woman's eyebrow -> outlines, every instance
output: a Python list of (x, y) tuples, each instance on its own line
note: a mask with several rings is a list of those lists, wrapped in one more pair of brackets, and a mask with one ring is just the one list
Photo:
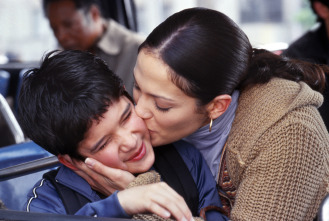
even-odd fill
[[(145, 93), (148, 94), (150, 96), (155, 97), (153, 98), (158, 98), (166, 100), (173, 102), (175, 102), (173, 99), (165, 97), (158, 95), (156, 95), (152, 93)], [(135, 84), (138, 86), (139, 86), (139, 85), (136, 80), (135, 76), (135, 72), (133, 75)]]
[(173, 102), (175, 102), (173, 99), (161, 96), (152, 94), (149, 94), (152, 96), (156, 98), (158, 98)]

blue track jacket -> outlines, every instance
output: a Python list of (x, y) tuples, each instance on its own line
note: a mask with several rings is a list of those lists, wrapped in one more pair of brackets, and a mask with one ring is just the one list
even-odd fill
[[(99, 217), (131, 218), (123, 209), (120, 204), (117, 197), (117, 191), (110, 196), (102, 200), (98, 195), (85, 180), (70, 169), (64, 166), (62, 166), (58, 172), (56, 178), (58, 182), (68, 187), (81, 194), (91, 201), (81, 208), (75, 215), (81, 215)], [(182, 157), (196, 184), (199, 194), (199, 211), (208, 206), (213, 206), (222, 207), (216, 187), (216, 183), (212, 175), (208, 166), (199, 151), (190, 144), (184, 141), (180, 141), (173, 143), (176, 149)], [(24, 206), (24, 210), (33, 212), (66, 214), (65, 208), (54, 186), (47, 179), (39, 180), (28, 194), (27, 201)], [(210, 211), (206, 213), (207, 220), (227, 220), (229, 219), (218, 211)]]

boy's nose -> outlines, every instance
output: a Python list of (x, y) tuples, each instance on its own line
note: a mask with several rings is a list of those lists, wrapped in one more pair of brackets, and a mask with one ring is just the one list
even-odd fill
[(126, 135), (122, 137), (121, 151), (126, 152), (130, 152), (132, 150), (136, 149), (138, 144), (137, 143), (137, 138), (136, 134), (132, 133), (128, 134), (126, 134)]

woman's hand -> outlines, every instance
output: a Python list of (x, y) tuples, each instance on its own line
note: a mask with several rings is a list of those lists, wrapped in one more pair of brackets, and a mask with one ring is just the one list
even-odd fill
[(142, 186), (133, 187), (122, 191), (119, 191), (117, 195), (120, 203), (122, 207), (126, 212), (128, 214), (132, 215), (142, 213), (151, 213), (156, 214), (164, 218), (174, 217), (176, 220), (183, 221), (193, 220), (192, 214), (189, 209), (183, 198), (164, 182), (159, 182), (161, 183), (150, 184)]
[(94, 159), (88, 158), (84, 162), (76, 163), (76, 168), (77, 166), (78, 171), (74, 171), (86, 180), (90, 185), (93, 189), (101, 193), (106, 196), (110, 195), (117, 190), (122, 190), (126, 188), (130, 182), (132, 182), (135, 178), (135, 176), (128, 172), (123, 170), (111, 168), (106, 166)]

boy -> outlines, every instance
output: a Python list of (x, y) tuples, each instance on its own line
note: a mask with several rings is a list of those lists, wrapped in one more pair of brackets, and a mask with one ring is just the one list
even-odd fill
[[(58, 156), (59, 161), (63, 164), (55, 175), (54, 182), (47, 176), (36, 184), (30, 193), (26, 205), (26, 211), (68, 214), (57, 188), (57, 183), (82, 196), (87, 201), (72, 214), (80, 215), (127, 218), (134, 214), (150, 212), (165, 218), (173, 217), (178, 220), (192, 220), (192, 215), (183, 198), (167, 185), (162, 182), (132, 188), (117, 192), (107, 197), (92, 188), (79, 168), (79, 164), (87, 158), (93, 158), (110, 167), (117, 168), (137, 175), (149, 171), (153, 165), (155, 158), (148, 131), (142, 119), (136, 115), (132, 100), (124, 88), (121, 81), (107, 66), (101, 59), (87, 52), (75, 51), (61, 51), (47, 54), (40, 67), (27, 72), (24, 77), (19, 97), (19, 120), (25, 134), (36, 143), (54, 155)], [(198, 189), (199, 197), (197, 212), (200, 213), (201, 209), (207, 210), (208, 206), (220, 207), (221, 205), (211, 173), (198, 151), (183, 142), (173, 144), (185, 162), (195, 162), (197, 169), (193, 174), (193, 178)], [(220, 212), (210, 211), (206, 213), (208, 219), (225, 220), (226, 218)], [(137, 183), (142, 180), (141, 184), (147, 184), (143, 175), (132, 178), (132, 183)], [(192, 163), (186, 164), (191, 172)], [(154, 173), (146, 173), (146, 176), (153, 177)]]

